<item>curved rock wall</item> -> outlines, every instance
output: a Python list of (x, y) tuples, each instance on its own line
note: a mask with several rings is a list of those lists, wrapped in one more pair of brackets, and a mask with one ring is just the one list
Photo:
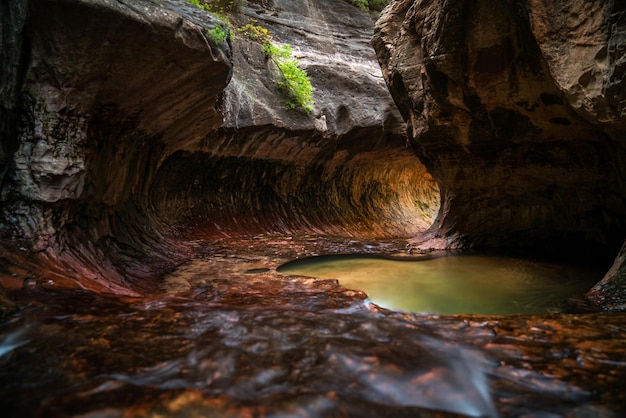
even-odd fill
[(0, 7), (1, 15), (1, 22), (3, 29), (0, 34), (0, 48), (1, 53), (0, 64), (0, 78), (3, 82), (0, 86), (0, 132), (2, 136), (0, 147), (0, 185), (3, 182), (11, 157), (17, 145), (16, 125), (17, 127), (19, 97), (24, 79), (25, 68), (28, 57), (28, 40), (24, 39), (23, 32), (27, 17), (27, 0), (10, 2), (3, 2)]
[[(5, 168), (7, 172), (3, 182), (1, 231), (3, 248), (14, 257), (17, 253), (30, 260), (39, 259), (42, 264), (37, 270), (49, 271), (58, 266), (59, 275), (81, 276), (83, 286), (125, 292), (130, 285), (124, 281), (146, 275), (147, 254), (160, 254), (159, 228), (146, 203), (151, 179), (159, 165), (171, 153), (195, 141), (222, 123), (218, 99), (231, 74), (228, 45), (219, 47), (207, 36), (205, 28), (216, 24), (216, 20), (185, 2), (119, 1), (93, 0), (80, 2), (59, 0), (29, 0), (27, 23), (22, 33), (17, 26), (15, 32), (29, 41), (27, 75), (20, 97), (14, 151)], [(149, 283), (134, 282), (134, 288), (150, 287)], [(22, 2), (10, 2), (10, 8)]]
[(25, 47), (19, 52), (12, 44), (2, 66), (13, 71), (10, 86), (14, 99), (3, 104), (3, 134), (12, 141), (3, 142), (4, 175), (0, 229), (2, 236), (1, 256), (24, 269), (5, 268), (4, 284), (24, 275), (34, 275), (38, 281), (68, 284), (68, 276), (86, 288), (123, 293), (158, 291), (156, 277), (191, 254), (195, 239), (210, 239), (214, 236), (265, 233), (312, 233), (359, 237), (408, 237), (428, 228), (439, 206), (438, 188), (407, 144), (403, 122), (386, 87), (369, 41), (374, 23), (372, 17), (345, 2), (300, 0), (250, 1), (235, 26), (250, 23), (262, 25), (272, 33), (274, 43), (289, 44), (313, 83), (315, 106), (311, 115), (285, 108), (285, 99), (276, 85), (276, 71), (261, 51), (261, 45), (232, 30), (232, 39), (216, 44), (207, 31), (223, 23), (185, 0), (139, 1), (78, 0), (11, 0), (9, 9), (25, 12), (3, 14), (3, 26)]
[(161, 168), (153, 189), (153, 199), (161, 214), (172, 224), (182, 225), (186, 236), (204, 237), (219, 235), (233, 236), (266, 233), (297, 234), (315, 234), (362, 238), (397, 238), (415, 234), (428, 228), (437, 211), (439, 196), (428, 175), (415, 164), (415, 155), (403, 150), (389, 148), (352, 155), (338, 151), (336, 161), (308, 165), (279, 160), (249, 159), (242, 157), (218, 157), (200, 153), (181, 152), (173, 156)]
[[(192, 238), (261, 233), (317, 233), (362, 238), (415, 237), (415, 244), (430, 248), (500, 247), (610, 259), (616, 254), (626, 234), (624, 164), (624, 12), (617, 2), (555, 3), (523, 0), (462, 2), (396, 0), (379, 19), (374, 40), (384, 77), (369, 44), (373, 18), (345, 2), (296, 0), (250, 1), (236, 24), (257, 23), (268, 29), (276, 43), (290, 45), (313, 82), (315, 106), (310, 115), (284, 108), (285, 100), (276, 86), (275, 70), (257, 43), (234, 31), (232, 40), (217, 45), (207, 31), (220, 22), (186, 1), (13, 0), (3, 17), (3, 70), (7, 77), (2, 106), (3, 153), (2, 220), (3, 255), (37, 261), (40, 270), (54, 270), (55, 276), (84, 276), (82, 286), (119, 292), (153, 290), (156, 271), (188, 253)], [(443, 203), (435, 224), (423, 235), (439, 207), (439, 188)], [(408, 120), (409, 144), (402, 119)]]
[[(233, 40), (233, 78), (223, 95), (224, 125), (188, 152), (175, 155), (159, 171), (153, 194), (154, 205), (169, 223), (198, 225), (193, 229), (206, 229), (205, 233), (222, 232), (230, 235), (249, 233), (316, 233), (355, 237), (408, 237), (423, 231), (429, 226), (439, 207), (438, 188), (406, 142), (404, 124), (386, 87), (370, 41), (374, 22), (372, 17), (345, 2), (330, 0), (274, 0), (260, 2), (250, 1), (239, 19), (239, 24), (251, 23), (267, 28), (275, 44), (292, 46), (294, 55), (309, 75), (313, 88), (314, 109), (311, 114), (286, 109), (284, 97), (277, 88), (275, 71), (261, 49), (261, 44), (238, 33)], [(175, 175), (184, 170), (187, 175)]]
[(624, 13), (615, 2), (589, 2), (495, 1), (459, 2), (398, 0), (388, 7), (377, 24), (374, 44), (391, 92), (408, 122), (412, 142), (416, 151), (441, 186), (443, 208), (425, 245), (452, 247), (482, 246), (520, 248), (559, 253), (575, 252), (607, 258), (614, 256), (626, 235), (626, 186), (624, 172), (625, 93), (623, 75)]
[[(440, 247), (504, 247), (608, 261), (614, 257), (626, 236), (626, 141), (626, 90), (624, 86), (626, 15), (622, 2), (517, 0), (503, 1), (448, 2), (437, 0), (397, 0), (387, 8), (378, 22), (373, 42), (390, 90), (408, 124), (412, 145), (442, 189), (442, 210), (429, 233), (414, 240), (417, 245)], [(606, 303), (599, 295), (610, 291), (624, 299), (624, 287), (607, 276), (604, 286), (594, 290), (595, 300)]]

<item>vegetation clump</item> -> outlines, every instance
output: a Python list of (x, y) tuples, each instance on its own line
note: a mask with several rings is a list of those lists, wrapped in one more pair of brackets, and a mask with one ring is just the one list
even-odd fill
[(241, 12), (248, 0), (214, 0), (210, 1), (206, 0), (186, 0), (190, 3), (219, 19), (222, 22), (212, 29), (206, 31), (208, 36), (218, 44), (220, 44), (230, 37), (230, 24), (228, 16), (230, 14)]
[(224, 41), (229, 37), (229, 32), (230, 34), (228, 27), (225, 26), (221, 24), (216, 25), (214, 28), (207, 31), (207, 34), (218, 44), (222, 43)]
[(280, 73), (278, 85), (287, 94), (287, 101), (286, 105), (288, 109), (298, 109), (303, 110), (306, 114), (310, 114), (313, 109), (313, 103), (312, 95), (313, 89), (308, 75), (305, 70), (299, 67), (297, 59), (292, 57), (292, 49), (290, 45), (277, 46), (270, 41), (263, 42), (262, 48), (265, 55), (274, 62)]
[(247, 3), (247, 0), (188, 0), (188, 2), (210, 13), (225, 16), (230, 14), (241, 13), (243, 9)]
[[(299, 62), (292, 54), (292, 49), (290, 45), (277, 46), (272, 41), (271, 33), (265, 28), (253, 21), (237, 28), (237, 33), (262, 45), (262, 50), (266, 57), (274, 63), (280, 74), (277, 83), (279, 87), (287, 96), (286, 108), (301, 110), (308, 114), (312, 112), (314, 102), (312, 98), (313, 87), (306, 71), (299, 67)], [(228, 18), (223, 16), (241, 12), (248, 0), (186, 0), (190, 3), (214, 15), (225, 22), (206, 32), (218, 45), (230, 36)]]
[(256, 21), (251, 22), (238, 28), (237, 31), (240, 34), (253, 41), (263, 43), (271, 41), (272, 36), (268, 30), (260, 25), (255, 25)]
[(345, 0), (365, 11), (371, 11), (380, 12), (389, 4), (391, 0)]

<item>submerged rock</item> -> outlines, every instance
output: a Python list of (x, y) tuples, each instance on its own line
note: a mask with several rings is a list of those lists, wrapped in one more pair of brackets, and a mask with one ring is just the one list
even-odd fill
[[(503, 416), (574, 416), (619, 417), (625, 413), (624, 394), (618, 389), (626, 376), (623, 312), (584, 315), (487, 317), (480, 316), (442, 317), (383, 312), (329, 280), (307, 281), (303, 278), (254, 280), (239, 279), (228, 284), (215, 279), (208, 283), (216, 289), (193, 297), (117, 298), (83, 292), (26, 292), (17, 297), (28, 302), (28, 307), (0, 327), (1, 405), (6, 416), (112, 416), (119, 417), (258, 416), (488, 417)], [(279, 306), (270, 302), (288, 300)]]

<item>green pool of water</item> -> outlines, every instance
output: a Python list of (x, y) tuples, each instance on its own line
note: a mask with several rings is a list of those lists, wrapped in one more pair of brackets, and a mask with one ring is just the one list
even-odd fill
[(490, 314), (528, 314), (558, 312), (563, 300), (587, 291), (602, 278), (604, 272), (594, 269), (542, 262), (510, 257), (477, 255), (458, 255), (406, 260), (366, 256), (345, 255), (316, 257), (298, 260), (285, 264), (277, 270), (282, 273), (302, 275), (320, 278), (336, 278), (345, 288), (363, 290), (374, 304), (390, 309), (422, 313), (456, 314), (461, 313)]

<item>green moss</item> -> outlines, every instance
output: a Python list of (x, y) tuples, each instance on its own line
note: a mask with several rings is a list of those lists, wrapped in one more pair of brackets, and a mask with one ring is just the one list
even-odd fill
[(201, 3), (200, 0), (186, 0), (190, 3), (208, 12), (210, 12), (210, 6), (209, 4)]
[(217, 15), (224, 17), (229, 16), (227, 15), (242, 13), (244, 8), (247, 3), (247, 0), (186, 0), (190, 3), (212, 14)]

